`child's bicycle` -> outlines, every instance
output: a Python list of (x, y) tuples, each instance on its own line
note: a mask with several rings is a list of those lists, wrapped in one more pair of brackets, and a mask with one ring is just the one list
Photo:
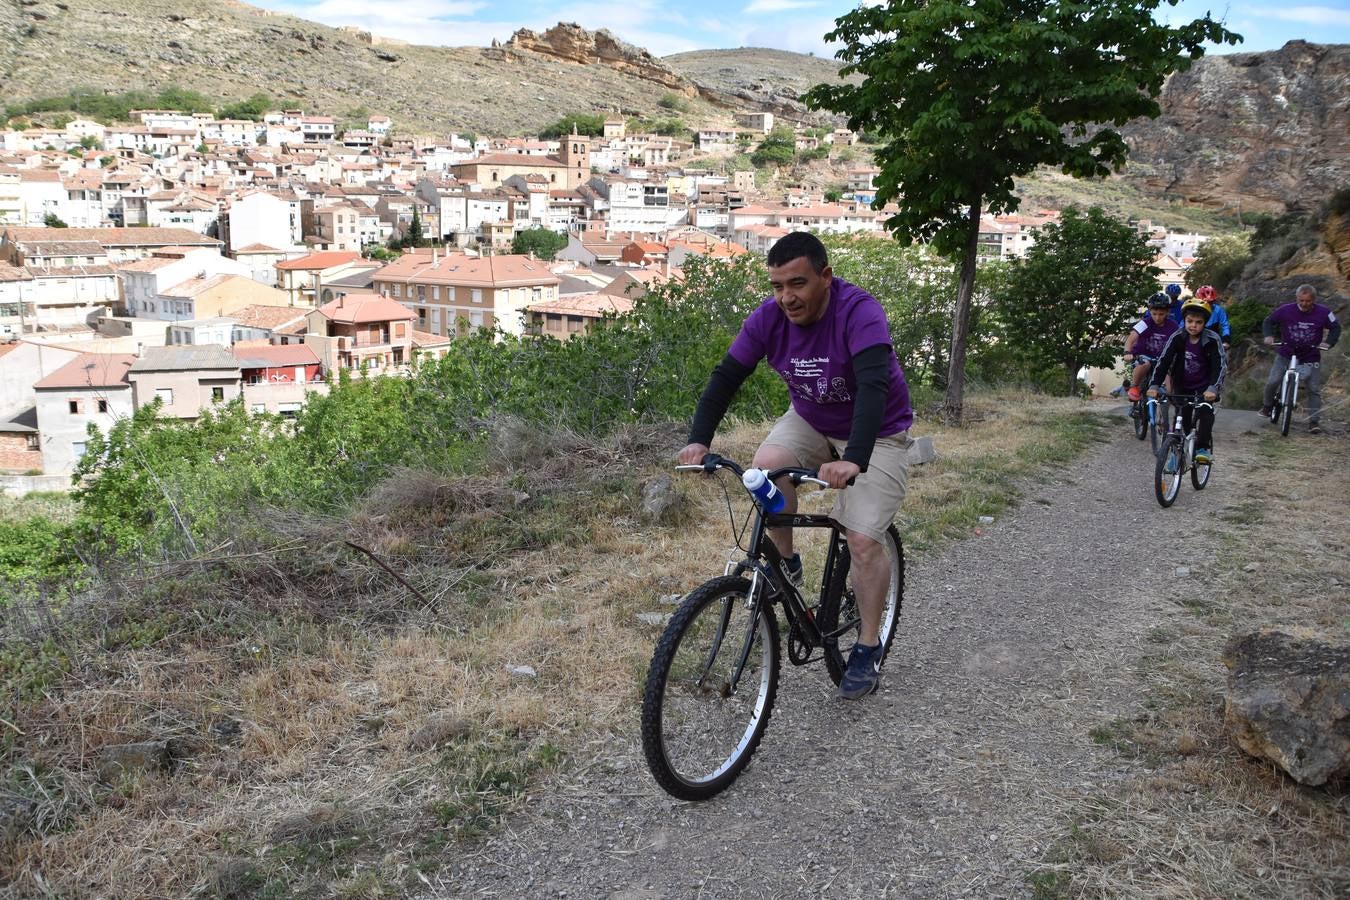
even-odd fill
[(1173, 394), (1170, 399), (1175, 408), (1171, 427), (1164, 436), (1155, 464), (1154, 483), (1156, 499), (1162, 507), (1167, 508), (1175, 502), (1184, 476), (1189, 472), (1194, 490), (1204, 490), (1209, 480), (1211, 467), (1207, 464), (1198, 465), (1193, 462), (1196, 437), (1193, 414), (1192, 429), (1183, 429), (1183, 414), (1187, 407), (1197, 410), (1202, 407), (1213, 409), (1212, 403), (1205, 401), (1202, 395)]
[[(729, 560), (723, 576), (711, 579), (688, 594), (673, 615), (655, 648), (644, 690), (641, 725), (644, 752), (653, 777), (670, 795), (687, 800), (705, 800), (727, 788), (747, 765), (765, 733), (775, 700), (781, 662), (780, 635), (776, 606), (786, 620), (788, 660), (798, 667), (822, 659), (835, 685), (841, 680), (861, 625), (850, 577), (850, 558), (845, 529), (825, 514), (768, 513), (754, 502), (748, 546), (737, 546), (746, 556)], [(830, 530), (818, 596), (810, 604), (787, 575), (783, 558), (769, 537), (767, 527)], [(898, 532), (892, 524), (882, 545), (891, 569), (880, 629), (883, 661), (895, 635), (902, 604), (905, 560)], [(737, 463), (709, 453), (700, 464), (676, 469), (745, 474)], [(796, 486), (806, 482), (827, 486), (813, 470), (788, 467), (767, 472), (771, 480), (788, 476)]]
[(1316, 363), (1299, 363), (1296, 353), (1290, 357), (1289, 364), (1281, 381), (1280, 388), (1270, 409), (1269, 417), (1271, 422), (1278, 424), (1281, 436), (1288, 436), (1292, 420), (1293, 412), (1297, 404), (1299, 386), (1302, 379), (1310, 377), (1311, 369)]

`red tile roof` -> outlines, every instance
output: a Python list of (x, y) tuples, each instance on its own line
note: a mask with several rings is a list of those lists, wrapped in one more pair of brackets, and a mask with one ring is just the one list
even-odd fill
[(138, 358), (133, 354), (105, 354), (83, 353), (32, 386), (37, 390), (53, 389), (96, 388), (118, 387), (129, 384), (126, 374)]
[(376, 322), (417, 319), (416, 315), (398, 302), (373, 293), (354, 293), (330, 302), (319, 307), (319, 312), (326, 318), (332, 321), (350, 324), (360, 324)]
[(276, 270), (316, 270), (325, 269), (360, 260), (361, 254), (354, 251), (320, 251), (303, 256), (296, 259), (276, 263)]

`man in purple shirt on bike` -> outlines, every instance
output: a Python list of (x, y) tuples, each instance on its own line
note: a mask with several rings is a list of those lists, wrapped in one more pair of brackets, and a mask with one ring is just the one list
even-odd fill
[[(723, 361), (715, 368), (696, 409), (686, 446), (678, 454), (680, 464), (700, 463), (735, 392), (763, 358), (788, 385), (791, 404), (754, 455), (753, 466), (765, 469), (793, 466), (818, 468), (819, 477), (839, 492), (831, 516), (846, 528), (861, 628), (837, 695), (856, 700), (875, 690), (882, 656), (879, 629), (890, 572), (882, 541), (905, 494), (910, 427), (913, 416), (907, 384), (893, 350), (885, 313), (878, 301), (862, 289), (833, 276), (825, 247), (814, 235), (796, 231), (777, 241), (766, 258), (773, 295), (748, 316)], [(789, 575), (797, 581), (801, 571), (790, 528), (772, 529), (771, 538), (788, 563)], [(776, 483), (786, 496), (785, 513), (796, 511), (797, 494), (787, 478)]]
[(1320, 433), (1319, 421), (1321, 408), (1320, 375), (1320, 350), (1334, 346), (1340, 335), (1341, 327), (1334, 314), (1328, 307), (1317, 303), (1317, 291), (1312, 285), (1304, 284), (1297, 288), (1295, 301), (1276, 308), (1263, 322), (1264, 344), (1275, 345), (1274, 326), (1279, 324), (1282, 340), (1264, 387), (1261, 415), (1268, 417), (1278, 388), (1292, 357), (1296, 356), (1301, 364), (1308, 364), (1309, 371), (1305, 382), (1308, 394), (1309, 432)]

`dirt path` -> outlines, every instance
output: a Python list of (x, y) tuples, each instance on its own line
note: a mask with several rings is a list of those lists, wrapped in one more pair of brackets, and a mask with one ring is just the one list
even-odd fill
[[(532, 798), (499, 834), (472, 848), (443, 872), (431, 896), (716, 897), (792, 895), (974, 897), (1031, 895), (1027, 876), (1050, 842), (1067, 831), (1070, 803), (1137, 772), (1136, 763), (1092, 742), (1092, 728), (1138, 711), (1143, 697), (1134, 666), (1148, 650), (1149, 631), (1181, 615), (1179, 603), (1206, 590), (1198, 580), (1177, 576), (1178, 561), (1162, 552), (1144, 561), (1126, 551), (1127, 538), (1142, 523), (1192, 538), (1191, 551), (1202, 551), (1215, 516), (1243, 500), (1242, 470), (1254, 439), (1241, 432), (1258, 421), (1233, 412), (1223, 414), (1218, 466), (1207, 490), (1196, 494), (1187, 482), (1174, 508), (1161, 511), (1152, 496), (1150, 453), (1115, 419), (1103, 444), (1070, 469), (1049, 472), (1024, 488), (1022, 503), (981, 534), (910, 566), (902, 624), (878, 694), (857, 705), (834, 701), (824, 669), (786, 667), (773, 720), (754, 762), (730, 790), (707, 804), (675, 802), (657, 788), (644, 767), (635, 727), (592, 765)], [(1170, 593), (1139, 590), (1142, 579)]]

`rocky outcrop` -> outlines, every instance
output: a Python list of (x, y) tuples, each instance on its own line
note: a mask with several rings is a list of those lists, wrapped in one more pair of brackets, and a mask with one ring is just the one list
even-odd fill
[(524, 28), (515, 31), (505, 47), (512, 50), (539, 53), (583, 65), (604, 65), (629, 75), (660, 84), (675, 92), (690, 96), (696, 95), (696, 89), (646, 50), (623, 42), (607, 30), (588, 32), (576, 23), (560, 23), (541, 34)]
[(1160, 101), (1163, 111), (1159, 119), (1131, 121), (1122, 131), (1131, 151), (1132, 177), (1148, 193), (1215, 208), (1278, 212), (1291, 208), (1313, 209), (1350, 179), (1350, 45), (1320, 45), (1293, 40), (1276, 52), (1208, 56), (1167, 81)]
[(1350, 644), (1334, 643), (1313, 637), (1297, 637), (1272, 629), (1234, 637), (1225, 648), (1224, 661), (1230, 670), (1225, 708), (1225, 723), (1238, 746), (1251, 755), (1273, 761), (1300, 783), (1317, 786), (1350, 775)]

